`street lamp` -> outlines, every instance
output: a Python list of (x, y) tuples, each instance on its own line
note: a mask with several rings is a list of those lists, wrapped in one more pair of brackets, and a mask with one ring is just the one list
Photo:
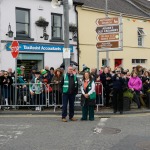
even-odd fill
[(11, 31), (11, 27), (10, 22), (8, 28), (8, 33), (5, 35), (11, 38), (12, 36), (13, 38), (13, 31)]
[(44, 27), (43, 30), (43, 36), (39, 37), (42, 38), (44, 38), (44, 40), (48, 40), (49, 38), (49, 36), (46, 32), (46, 27)]

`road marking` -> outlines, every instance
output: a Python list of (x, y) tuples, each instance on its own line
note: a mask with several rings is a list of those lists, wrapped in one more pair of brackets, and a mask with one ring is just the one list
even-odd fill
[(99, 134), (102, 132), (102, 128), (105, 126), (105, 122), (109, 119), (107, 118), (101, 118), (99, 122), (94, 130), (94, 133)]
[(2, 145), (7, 144), (5, 143), (9, 142), (9, 140), (17, 139), (18, 137), (19, 136), (23, 134), (25, 129), (27, 129), (31, 127), (31, 125), (18, 125), (8, 124), (10, 125), (6, 124), (0, 124), (0, 147), (1, 149)]

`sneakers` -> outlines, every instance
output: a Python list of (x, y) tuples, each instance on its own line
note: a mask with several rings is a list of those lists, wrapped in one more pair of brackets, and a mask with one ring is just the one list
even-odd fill
[(67, 122), (66, 118), (62, 118), (62, 122)]

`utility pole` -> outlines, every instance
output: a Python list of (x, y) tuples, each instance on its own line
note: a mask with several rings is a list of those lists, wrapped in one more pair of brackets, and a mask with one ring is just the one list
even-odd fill
[(70, 56), (69, 41), (69, 9), (68, 0), (63, 0), (63, 5), (64, 19), (64, 50), (66, 54), (67, 52), (67, 56), (64, 57), (63, 55), (63, 62), (65, 66), (65, 72), (67, 72), (68, 65), (69, 67), (70, 65)]
[[(105, 0), (105, 17), (108, 18), (108, 0)], [(107, 64), (105, 65), (109, 66), (109, 52), (110, 51), (106, 50), (106, 60)]]

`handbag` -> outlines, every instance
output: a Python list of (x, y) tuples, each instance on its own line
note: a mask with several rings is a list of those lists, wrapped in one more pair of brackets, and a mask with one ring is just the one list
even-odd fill
[(81, 106), (84, 106), (85, 104), (86, 99), (84, 95), (82, 93), (81, 98), (81, 103), (80, 101)]

